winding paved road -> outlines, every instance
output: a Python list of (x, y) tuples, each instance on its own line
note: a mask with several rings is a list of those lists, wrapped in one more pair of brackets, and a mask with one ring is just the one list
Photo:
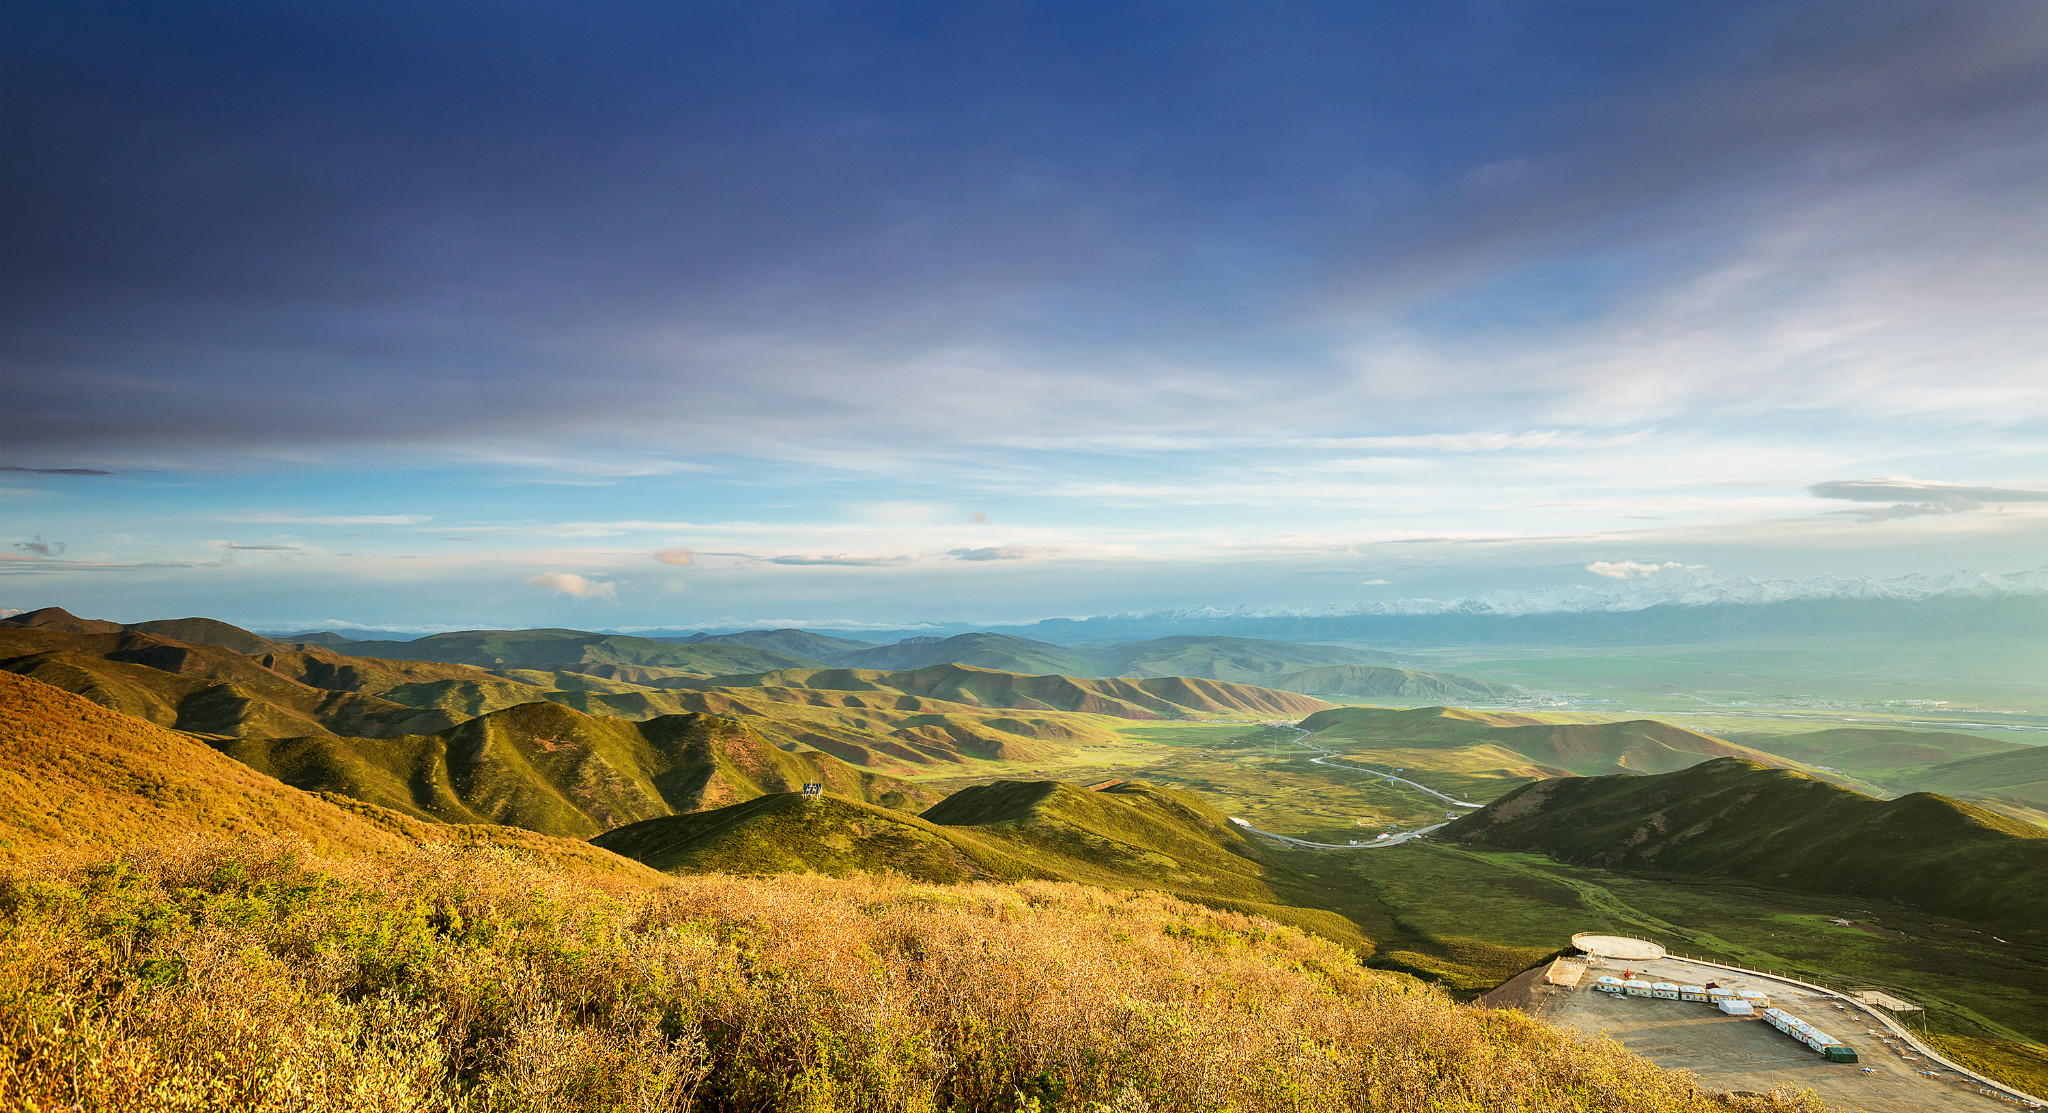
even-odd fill
[(1311, 733), (1302, 729), (1303, 739), (1296, 739), (1297, 744), (1324, 753), (1324, 757), (1311, 759), (1311, 763), (1330, 765), (1333, 758), (1343, 763), (1348, 767), (1410, 786), (1459, 807), (1478, 808), (1485, 807), (1483, 803), (1463, 801), (1413, 781), (1352, 762), (1335, 751), (1304, 741)]
[(1300, 848), (1331, 850), (1360, 850), (1390, 847), (1416, 838), (1447, 825), (1443, 823), (1421, 828), (1398, 835), (1356, 844), (1328, 844), (1313, 842), (1262, 830), (1254, 827), (1244, 820), (1236, 817), (1230, 817), (1232, 822), (1249, 832)]

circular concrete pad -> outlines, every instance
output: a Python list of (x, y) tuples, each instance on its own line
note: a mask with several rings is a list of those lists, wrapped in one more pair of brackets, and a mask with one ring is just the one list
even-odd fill
[(1661, 945), (1645, 940), (1626, 937), (1581, 933), (1572, 936), (1572, 943), (1578, 949), (1589, 954), (1603, 958), (1638, 961), (1650, 961), (1665, 957), (1665, 950)]

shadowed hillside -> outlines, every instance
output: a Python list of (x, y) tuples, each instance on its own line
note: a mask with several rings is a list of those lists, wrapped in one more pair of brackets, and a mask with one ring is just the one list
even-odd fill
[(2048, 921), (2048, 893), (2038, 882), (2048, 875), (2048, 832), (1945, 796), (1919, 793), (1884, 802), (1792, 771), (1728, 758), (1657, 776), (1612, 776), (1544, 780), (1524, 787), (1444, 829), (1442, 836), (1462, 842), (1546, 853), (1567, 861), (1606, 867), (1735, 878), (1782, 888), (1906, 901), (1933, 912), (1986, 921)]
[(326, 736), (222, 741), (221, 751), (288, 784), (351, 797), (436, 823), (500, 823), (552, 835), (584, 838), (637, 820), (713, 808), (817, 781), (853, 798), (912, 810), (934, 799), (932, 793), (909, 783), (854, 768), (825, 753), (782, 751), (739, 722), (706, 715), (667, 716), (639, 722), (589, 716), (555, 703), (535, 702), (483, 715), (436, 733), (377, 739)]

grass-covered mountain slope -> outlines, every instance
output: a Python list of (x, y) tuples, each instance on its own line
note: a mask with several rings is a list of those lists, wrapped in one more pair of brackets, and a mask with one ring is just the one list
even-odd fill
[(58, 850), (99, 851), (196, 834), (292, 835), (330, 853), (392, 852), (409, 845), (405, 826), (371, 818), (265, 776), (213, 751), (200, 741), (101, 706), (28, 677), (0, 671), (0, 859), (17, 861)]
[(1563, 860), (1602, 867), (1733, 878), (1786, 889), (1904, 901), (1932, 912), (1983, 921), (2048, 922), (2048, 832), (1961, 801), (1923, 792), (1884, 802), (1792, 771), (1728, 757), (1653, 777), (1624, 775), (1544, 780), (1526, 786), (1445, 828), (1441, 837), (1467, 843), (1550, 854)]
[(783, 751), (741, 723), (715, 716), (690, 714), (635, 721), (590, 716), (554, 703), (536, 702), (482, 715), (436, 733), (377, 739), (325, 736), (221, 741), (222, 752), (290, 785), (347, 796), (435, 823), (500, 823), (551, 835), (585, 838), (639, 820), (717, 807), (816, 781), (848, 797), (913, 810), (935, 798), (927, 789), (851, 766), (821, 751)]
[(361, 1109), (594, 1113), (624, 1110), (1037, 1110), (1280, 1113), (1418, 1113), (1451, 1109), (1729, 1113), (1818, 1110), (1797, 1099), (1706, 1097), (1687, 1075), (1661, 1070), (1609, 1043), (1583, 1042), (1520, 1015), (1465, 1007), (1408, 978), (1361, 968), (1342, 948), (1269, 921), (1155, 895), (1054, 884), (931, 886), (884, 879), (690, 877), (645, 890), (583, 883), (494, 850), (426, 851), (390, 863), (325, 863), (266, 848), (214, 847), (146, 857), (131, 865), (0, 880), (10, 931), (0, 934), (0, 999), (17, 1053), (0, 1060), (0, 1085), (21, 1106), (165, 1113), (201, 1107), (326, 1113)]
[(1585, 723), (1550, 722), (1539, 716), (1474, 711), (1447, 707), (1428, 707), (1409, 710), (1382, 708), (1341, 708), (1312, 715), (1300, 724), (1325, 746), (1355, 753), (1394, 748), (1413, 755), (1417, 768), (1432, 768), (1427, 751), (1441, 751), (1446, 769), (1470, 766), (1470, 755), (1457, 754), (1462, 749), (1484, 747), (1491, 756), (1505, 751), (1542, 770), (1588, 776), (1616, 773), (1660, 773), (1680, 769), (1714, 758), (1737, 757), (1763, 764), (1790, 765), (1789, 761), (1715, 737), (1656, 720)]

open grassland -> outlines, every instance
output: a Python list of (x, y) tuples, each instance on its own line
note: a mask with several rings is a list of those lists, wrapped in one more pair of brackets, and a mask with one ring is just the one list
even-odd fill
[(704, 877), (653, 887), (577, 883), (500, 851), (424, 851), (401, 863), (317, 863), (279, 844), (206, 844), (144, 853), (69, 873), (15, 873), (0, 881), (0, 1104), (24, 1109), (167, 1110), (1246, 1110), (1696, 1111), (1818, 1108), (1799, 1099), (1716, 1099), (1610, 1044), (1586, 1044), (1516, 1014), (1465, 1008), (1415, 981), (1359, 968), (1342, 948), (1278, 925), (1160, 897), (1054, 884), (936, 887), (873, 879)]

